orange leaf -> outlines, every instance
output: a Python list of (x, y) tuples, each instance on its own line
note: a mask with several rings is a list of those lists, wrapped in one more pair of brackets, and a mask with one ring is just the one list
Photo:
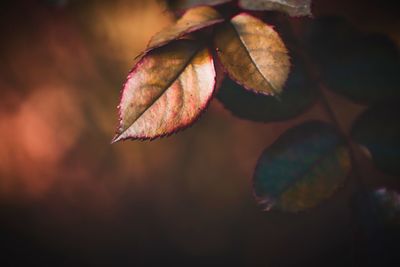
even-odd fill
[(290, 67), (290, 63), (286, 48), (282, 40), (272, 27), (264, 23), (260, 20), (246, 13), (242, 13), (232, 18), (230, 23), (225, 23), (217, 26), (214, 42), (221, 62), (230, 77), (237, 82), (249, 90), (268, 95), (274, 95), (280, 93), (287, 79)]
[(152, 139), (173, 133), (192, 124), (206, 107), (213, 93), (215, 85), (215, 73), (213, 61), (209, 50), (190, 40), (178, 40), (168, 45), (152, 51), (141, 59), (130, 73), (122, 91), (122, 96), (119, 108), (120, 116), (120, 125), (113, 142), (128, 139)]

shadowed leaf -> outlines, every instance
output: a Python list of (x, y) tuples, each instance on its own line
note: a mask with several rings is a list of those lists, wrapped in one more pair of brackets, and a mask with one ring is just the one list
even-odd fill
[(377, 34), (371, 34), (367, 35), (354, 28), (346, 21), (342, 19), (333, 17), (319, 19), (311, 22), (304, 39), (307, 47), (314, 60), (318, 65), (323, 79), (330, 90), (345, 96), (356, 102), (367, 103), (373, 103), (394, 97), (400, 97), (400, 92), (399, 88), (400, 80), (400, 75), (398, 75), (400, 68), (400, 56), (397, 46), (390, 39), (383, 35)]
[(136, 139), (151, 139), (170, 134), (188, 126), (195, 120), (206, 107), (212, 95), (215, 84), (215, 72), (211, 54), (197, 43), (187, 40), (179, 40), (168, 45), (152, 51), (138, 62), (129, 75), (122, 92), (122, 96), (119, 108), (120, 116), (120, 125), (114, 142), (129, 138)]
[(356, 218), (356, 222), (362, 238), (357, 246), (365, 261), (364, 266), (398, 266), (400, 262), (400, 257), (398, 252), (398, 248), (400, 239), (400, 194), (393, 190), (384, 187), (364, 192), (357, 192), (352, 199), (351, 205)]
[(294, 61), (292, 69), (279, 100), (274, 96), (258, 95), (245, 89), (233, 81), (228, 78), (225, 79), (216, 97), (222, 102), (225, 107), (238, 117), (255, 121), (268, 122), (285, 120), (300, 114), (309, 106), (313, 103), (317, 95), (315, 90), (315, 86), (308, 76), (304, 67), (300, 62)]
[(395, 191), (391, 190), (389, 190), (386, 188), (378, 188), (380, 189), (375, 190), (372, 195), (378, 205), (380, 206), (383, 213), (381, 217), (384, 220), (388, 222), (392, 222), (398, 225), (400, 225), (400, 194)]
[(348, 50), (342, 51), (340, 57), (332, 58), (331, 64), (327, 64), (323, 71), (323, 76), (330, 89), (346, 96), (355, 101), (371, 103), (379, 101), (383, 99), (389, 99), (393, 97), (400, 96), (399, 83), (400, 85), (400, 77), (399, 73), (400, 67), (400, 57), (396, 46), (389, 40), (385, 37), (380, 35), (369, 35), (352, 42)]
[(307, 51), (311, 54), (315, 62), (321, 65), (327, 64), (333, 58), (340, 56), (340, 53), (348, 48), (351, 42), (353, 42), (363, 35), (351, 24), (347, 20), (342, 17), (334, 16), (326, 16), (315, 19), (307, 20), (303, 24), (303, 31), (299, 41), (303, 42)]
[(400, 109), (397, 103), (381, 103), (367, 110), (357, 118), (352, 128), (351, 135), (355, 142), (367, 148), (371, 155), (373, 160), (378, 168), (388, 173), (396, 175), (400, 175), (400, 126), (398, 116), (400, 113)]
[(205, 6), (200, 6), (188, 10), (176, 23), (171, 26), (164, 29), (158, 33), (153, 36), (148, 45), (146, 52), (147, 52), (158, 47), (160, 47), (172, 41), (180, 38), (188, 34), (205, 28), (216, 24), (223, 21), (223, 18), (219, 15), (217, 11), (211, 7)]
[(330, 197), (340, 185), (344, 182), (351, 167), (349, 152), (344, 141), (333, 127), (325, 123), (315, 121), (306, 123), (290, 129), (278, 138), (279, 139), (264, 151), (259, 160), (254, 176), (254, 192), (258, 202), (266, 210), (274, 209), (291, 212), (296, 212), (313, 207), (322, 201)]
[(260, 10), (279, 11), (284, 12), (292, 16), (300, 16), (311, 15), (311, 0), (239, 0), (239, 4), (242, 8), (250, 10)]
[(216, 29), (215, 40), (215, 44), (219, 58), (226, 71), (231, 78), (246, 88), (255, 92), (270, 95), (275, 95), (280, 93), (288, 76), (290, 65), (289, 59), (285, 45), (279, 36), (272, 27), (264, 23), (260, 20), (248, 14), (243, 13), (232, 18), (230, 22), (218, 25)]

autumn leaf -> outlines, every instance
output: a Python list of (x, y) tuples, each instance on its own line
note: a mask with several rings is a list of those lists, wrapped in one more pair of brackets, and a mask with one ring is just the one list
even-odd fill
[(259, 160), (254, 177), (254, 192), (258, 202), (266, 210), (274, 209), (284, 211), (295, 212), (314, 207), (322, 201), (330, 197), (335, 191), (345, 180), (351, 168), (350, 155), (345, 142), (338, 132), (331, 125), (317, 121), (311, 121), (290, 129), (280, 136), (278, 140), (265, 150)]
[(311, 0), (239, 0), (239, 4), (243, 9), (252, 10), (262, 10), (279, 11), (284, 12), (292, 16), (304, 16), (311, 15)]
[(168, 45), (152, 51), (141, 59), (130, 73), (123, 89), (119, 108), (120, 116), (120, 124), (113, 142), (128, 139), (152, 139), (170, 134), (188, 126), (195, 121), (206, 107), (213, 93), (215, 84), (215, 72), (211, 53), (196, 42), (189, 40), (178, 40)]
[(217, 11), (211, 7), (207, 6), (201, 6), (190, 9), (174, 24), (164, 29), (152, 37), (144, 53), (167, 44), (172, 41), (194, 32), (205, 28), (214, 25), (223, 21), (223, 19)]
[(230, 22), (224, 23), (217, 26), (214, 40), (219, 59), (230, 77), (247, 89), (260, 93), (268, 95), (275, 95), (281, 92), (289, 73), (290, 65), (288, 53), (286, 48), (282, 40), (272, 27), (264, 23), (260, 20), (246, 13), (242, 13), (232, 18)]

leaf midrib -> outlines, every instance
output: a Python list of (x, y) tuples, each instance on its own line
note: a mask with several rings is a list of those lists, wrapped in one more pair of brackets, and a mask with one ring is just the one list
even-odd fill
[(151, 108), (174, 83), (190, 64), (190, 63), (198, 54), (201, 50), (201, 46), (198, 46), (195, 50), (192, 56), (189, 57), (187, 61), (183, 64), (181, 65), (183, 66), (177, 73), (170, 81), (166, 84), (165, 89), (161, 90), (159, 95), (156, 96), (153, 101), (151, 101), (147, 107), (140, 113), (139, 113), (130, 125), (124, 130), (119, 134), (119, 136), (123, 135), (145, 112)]
[(261, 71), (259, 68), (258, 64), (255, 61), (247, 48), (246, 42), (243, 40), (240, 34), (233, 23), (229, 23), (232, 27), (233, 28), (235, 33), (238, 37), (246, 53), (249, 57), (251, 61), (255, 66), (257, 71), (264, 79), (270, 87), (274, 94), (279, 94), (279, 91), (272, 83)]
[(285, 194), (288, 190), (290, 188), (294, 185), (298, 184), (300, 180), (301, 181), (304, 180), (307, 175), (308, 174), (312, 172), (319, 164), (323, 162), (337, 152), (339, 148), (343, 146), (343, 144), (339, 143), (338, 143), (331, 148), (326, 151), (324, 151), (320, 157), (319, 157), (313, 162), (303, 171), (296, 175), (301, 178), (295, 179), (282, 188), (281, 192), (279, 193), (275, 196), (278, 201), (284, 193)]

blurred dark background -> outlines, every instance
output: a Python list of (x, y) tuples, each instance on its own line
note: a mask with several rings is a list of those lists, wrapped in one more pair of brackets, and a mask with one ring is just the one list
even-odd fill
[[(117, 107), (120, 89), (136, 55), (144, 48), (152, 35), (174, 20), (167, 7), (177, 3), (152, 0), (81, 1), (74, 0), (23, 0), (0, 2), (0, 266), (210, 266), (365, 266), (369, 264), (388, 266), (398, 257), (395, 253), (398, 239), (384, 238), (378, 242), (376, 238), (368, 239), (359, 224), (358, 214), (350, 203), (355, 189), (353, 178), (331, 199), (311, 210), (296, 215), (262, 212), (252, 197), (251, 178), (260, 153), (288, 128), (308, 119), (328, 120), (317, 104), (309, 108), (301, 115), (283, 122), (264, 123), (246, 120), (234, 116), (217, 100), (212, 101), (207, 113), (191, 128), (170, 137), (150, 142), (126, 142), (109, 145), (117, 123)], [(383, 1), (314, 0), (313, 11), (316, 18), (335, 15), (345, 19), (361, 32), (376, 32), (386, 35), (397, 47), (400, 43), (400, 22), (397, 6)], [(361, 103), (356, 104), (335, 93), (328, 93), (333, 106), (337, 107), (344, 128), (348, 130), (355, 117), (367, 107)], [(396, 187), (397, 177), (383, 175), (372, 166), (362, 165), (363, 172)]]

